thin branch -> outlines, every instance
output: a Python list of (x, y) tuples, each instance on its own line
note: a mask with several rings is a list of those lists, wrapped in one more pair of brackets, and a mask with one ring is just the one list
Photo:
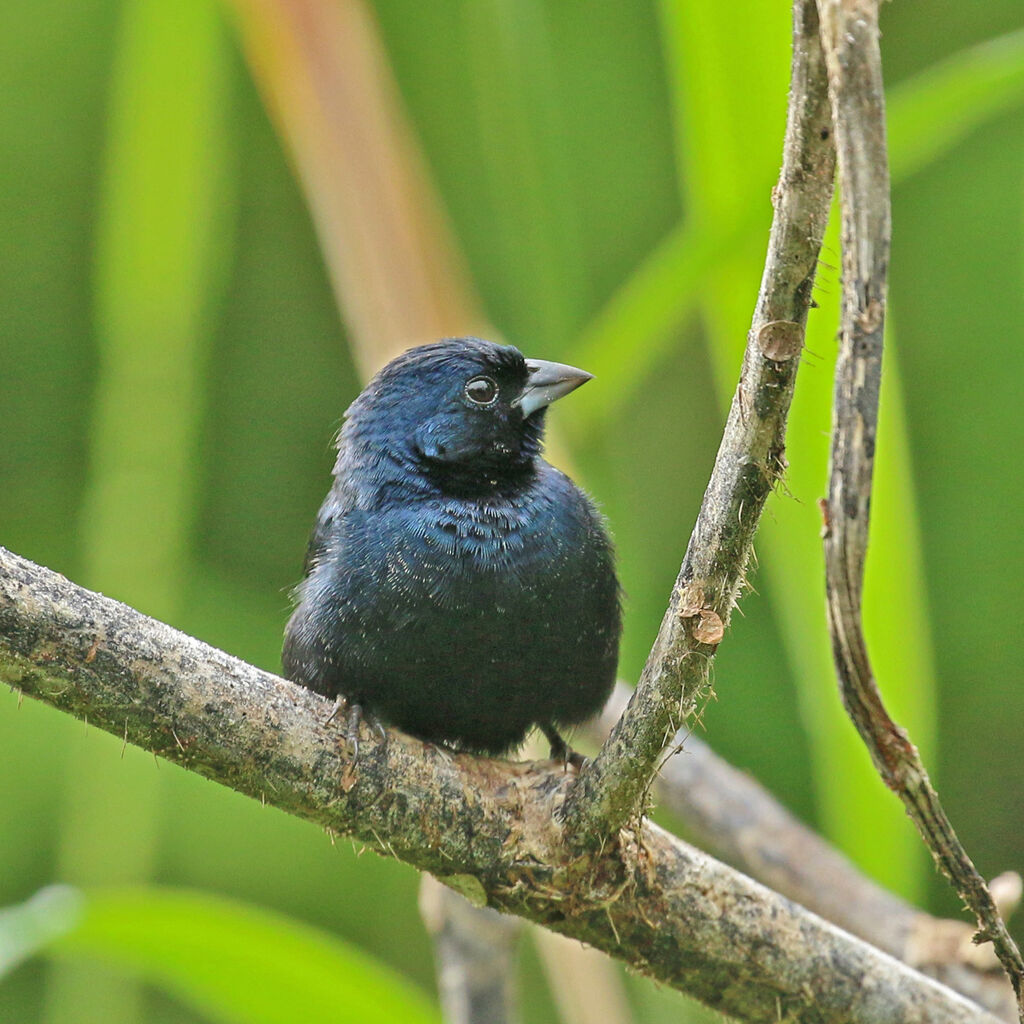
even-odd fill
[(648, 823), (582, 855), (570, 846), (562, 815), (573, 775), (549, 763), (514, 763), (451, 753), (391, 730), (385, 742), (364, 727), (359, 765), (353, 769), (328, 701), (197, 641), (0, 548), (0, 681), (197, 772), (434, 874), (477, 904), (512, 913), (588, 943), (742, 1021), (892, 1022), (996, 1021), (980, 1008)]
[(419, 901), (421, 916), (433, 942), (438, 988), (445, 1024), (514, 1024), (518, 1019), (516, 1001), (518, 948), (523, 922), (486, 907), (474, 906), (458, 893), (443, 885), (428, 874), (422, 876)]
[(834, 155), (825, 71), (814, 0), (796, 0), (794, 7), (793, 56), (788, 119), (780, 180), (773, 194), (775, 212), (764, 273), (738, 385), (709, 485), (658, 635), (629, 706), (596, 759), (583, 770), (567, 811), (576, 833), (585, 841), (601, 841), (639, 814), (666, 744), (707, 687), (710, 664), (743, 584), (755, 532), (766, 499), (783, 472), (785, 427), (799, 363), (817, 260), (833, 190)]
[[(834, 924), (975, 1001), (1005, 1021), (1017, 1020), (1014, 994), (989, 946), (982, 949), (970, 943), (974, 930), (964, 921), (937, 918), (916, 908), (871, 880), (828, 842), (801, 822), (753, 778), (725, 761), (697, 736), (680, 731), (672, 741), (681, 751), (663, 766), (657, 784), (657, 802), (680, 818), (686, 838), (783, 895), (799, 903)], [(620, 682), (597, 724), (599, 742), (621, 715), (631, 691)], [(1020, 876), (1008, 872), (1007, 889), (1012, 891)]]
[(890, 232), (890, 212), (884, 102), (876, 0), (819, 0), (839, 160), (842, 218), (843, 276), (841, 339), (834, 394), (833, 437), (825, 535), (827, 603), (830, 632), (843, 701), (886, 784), (900, 796), (939, 865), (978, 920), (978, 942), (990, 941), (1014, 988), (1020, 1017), (1024, 1022), (1024, 959), (1005, 926), (986, 884), (957, 837), (939, 801), (917, 751), (907, 735), (888, 715), (872, 672), (861, 621), (863, 572), (868, 536), (873, 467), (876, 443)]
[(634, 1016), (627, 996), (623, 974), (618, 965), (597, 951), (574, 940), (542, 928), (533, 928), (532, 935), (536, 950), (541, 957), (545, 975), (562, 1024), (633, 1024)]

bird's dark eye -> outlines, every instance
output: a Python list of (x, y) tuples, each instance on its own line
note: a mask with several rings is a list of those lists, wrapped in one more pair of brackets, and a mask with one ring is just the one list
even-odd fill
[(467, 382), (464, 389), (466, 397), (475, 404), (484, 406), (492, 404), (498, 396), (498, 386), (492, 378), (485, 376), (478, 376)]

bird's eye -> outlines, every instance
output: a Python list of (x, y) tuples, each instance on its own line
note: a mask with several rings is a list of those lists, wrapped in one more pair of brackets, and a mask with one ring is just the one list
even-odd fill
[(492, 404), (498, 396), (498, 386), (492, 378), (485, 376), (478, 376), (467, 382), (464, 389), (466, 397), (475, 404), (486, 406)]

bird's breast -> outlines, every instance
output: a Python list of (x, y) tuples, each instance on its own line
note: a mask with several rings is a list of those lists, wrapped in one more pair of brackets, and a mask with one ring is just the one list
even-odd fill
[(442, 506), (420, 512), (417, 516), (417, 528), (414, 533), (403, 530), (404, 542), (398, 543), (400, 548), (420, 553), (437, 571), (455, 576), (466, 575), (474, 577), (514, 572), (542, 557), (539, 542), (544, 530), (538, 520), (539, 510), (511, 503), (499, 505), (469, 502)]
[[(322, 617), (336, 619), (343, 634), (393, 636), (398, 632), (432, 628), (437, 621), (457, 630), (495, 625), (494, 615), (520, 623), (525, 632), (580, 607), (595, 586), (615, 591), (610, 551), (601, 521), (585, 496), (566, 477), (544, 464), (533, 482), (516, 493), (471, 500), (444, 496), (390, 503), (370, 509), (346, 508), (332, 521), (317, 568), (304, 585), (304, 599), (322, 609)], [(438, 620), (432, 610), (446, 613)]]

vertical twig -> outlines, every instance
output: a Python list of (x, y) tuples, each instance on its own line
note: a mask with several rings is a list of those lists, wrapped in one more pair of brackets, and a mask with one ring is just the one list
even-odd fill
[(765, 268), (740, 377), (710, 481), (664, 619), (632, 700), (595, 760), (582, 770), (566, 811), (570, 830), (584, 844), (598, 845), (638, 814), (667, 744), (706, 688), (710, 664), (742, 587), (753, 539), (765, 501), (784, 470), (785, 426), (799, 362), (817, 260), (833, 190), (834, 153), (826, 78), (814, 0), (794, 2), (793, 62), (782, 172), (773, 196), (775, 211)]
[(838, 153), (842, 216), (843, 280), (841, 339), (834, 393), (833, 438), (825, 529), (825, 552), (828, 617), (842, 698), (885, 783), (900, 796), (937, 862), (979, 921), (978, 942), (990, 940), (1015, 989), (1020, 1017), (1024, 1022), (1024, 962), (998, 911), (983, 878), (971, 862), (943, 810), (914, 745), (886, 711), (872, 671), (862, 628), (861, 611), (864, 562), (867, 545), (878, 411), (890, 236), (890, 203), (877, 0), (818, 0)]
[(518, 1021), (516, 971), (519, 938), (523, 929), (523, 921), (483, 906), (477, 907), (427, 873), (421, 879), (419, 902), (421, 916), (433, 942), (439, 994), (446, 1024), (514, 1024)]
[(558, 1011), (560, 1024), (633, 1024), (634, 1018), (627, 996), (622, 972), (615, 963), (591, 947), (545, 929), (534, 929), (532, 937), (542, 961), (549, 988)]

